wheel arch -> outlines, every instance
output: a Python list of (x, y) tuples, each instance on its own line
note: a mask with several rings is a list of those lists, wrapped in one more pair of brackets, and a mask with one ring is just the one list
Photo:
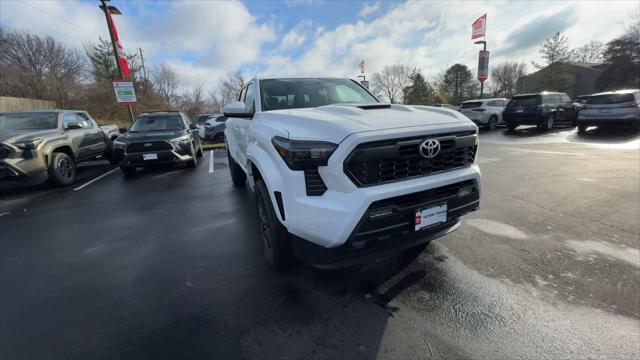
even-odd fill
[(275, 211), (280, 222), (284, 224), (281, 214), (278, 208), (274, 208), (278, 202), (275, 196), (275, 192), (278, 191), (284, 193), (283, 179), (276, 165), (270, 155), (265, 151), (254, 144), (252, 144), (248, 147), (247, 158), (247, 162), (246, 166), (249, 183), (252, 190), (255, 190), (255, 184), (257, 180), (262, 180), (266, 186)]

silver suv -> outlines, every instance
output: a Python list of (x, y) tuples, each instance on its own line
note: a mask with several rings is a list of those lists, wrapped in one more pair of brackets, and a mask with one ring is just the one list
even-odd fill
[(506, 105), (508, 100), (504, 98), (496, 98), (492, 99), (487, 99), (471, 100), (463, 102), (460, 106), (460, 112), (467, 116), (470, 119), (477, 125), (491, 130), (495, 129), (496, 125), (503, 123), (502, 118), (502, 114)]
[(630, 126), (636, 131), (640, 129), (640, 90), (623, 90), (599, 93), (589, 96), (579, 112), (578, 119), (578, 129), (579, 133), (584, 133), (589, 126), (625, 125)]

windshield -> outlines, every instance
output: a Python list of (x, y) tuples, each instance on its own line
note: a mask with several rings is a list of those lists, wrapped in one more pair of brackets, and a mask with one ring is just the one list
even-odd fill
[(533, 95), (531, 96), (526, 96), (514, 97), (509, 101), (508, 106), (509, 107), (531, 107), (539, 105), (541, 102), (541, 96), (539, 95)]
[(635, 100), (634, 96), (631, 92), (626, 94), (606, 94), (590, 96), (586, 101), (587, 104), (594, 105), (616, 104), (634, 102)]
[(8, 113), (0, 114), (0, 130), (36, 130), (53, 129), (57, 128), (57, 113), (51, 112), (42, 112), (44, 113), (36, 112), (31, 113)]
[(178, 115), (156, 115), (154, 116), (143, 116), (138, 118), (133, 124), (130, 128), (129, 132), (161, 131), (174, 130), (181, 130), (185, 129), (185, 127), (181, 117)]
[(264, 111), (284, 109), (303, 108), (315, 107), (339, 103), (377, 103), (378, 100), (357, 84), (350, 80), (344, 79), (271, 79), (260, 81), (261, 89), (262, 107)]
[(465, 109), (474, 108), (482, 106), (482, 102), (466, 102), (461, 104), (461, 109)]

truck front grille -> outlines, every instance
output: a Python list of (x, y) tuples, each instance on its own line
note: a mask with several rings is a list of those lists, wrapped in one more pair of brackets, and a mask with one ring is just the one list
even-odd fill
[(11, 153), (11, 150), (8, 148), (4, 146), (0, 145), (0, 159), (4, 159), (9, 157)]
[(149, 152), (160, 151), (173, 150), (173, 146), (167, 142), (163, 141), (149, 141), (151, 142), (146, 142), (132, 143), (127, 146), (126, 153), (136, 153)]
[[(344, 173), (359, 187), (363, 187), (377, 185), (444, 172), (472, 165), (476, 156), (477, 146), (477, 136), (474, 131), (432, 135), (372, 142), (358, 145), (347, 158), (344, 163)], [(422, 157), (419, 152), (419, 147), (425, 139), (437, 139), (440, 143), (440, 151), (435, 157), (430, 159)]]

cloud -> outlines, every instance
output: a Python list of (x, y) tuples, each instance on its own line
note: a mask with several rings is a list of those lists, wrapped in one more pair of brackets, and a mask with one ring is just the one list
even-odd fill
[(539, 46), (546, 38), (558, 32), (562, 32), (576, 22), (575, 7), (569, 6), (555, 13), (548, 15), (537, 16), (518, 28), (506, 38), (505, 45), (501, 50), (502, 52), (519, 51), (528, 49), (535, 46)]
[(358, 18), (364, 18), (376, 12), (380, 9), (381, 5), (379, 1), (369, 4), (364, 4), (357, 14)]

